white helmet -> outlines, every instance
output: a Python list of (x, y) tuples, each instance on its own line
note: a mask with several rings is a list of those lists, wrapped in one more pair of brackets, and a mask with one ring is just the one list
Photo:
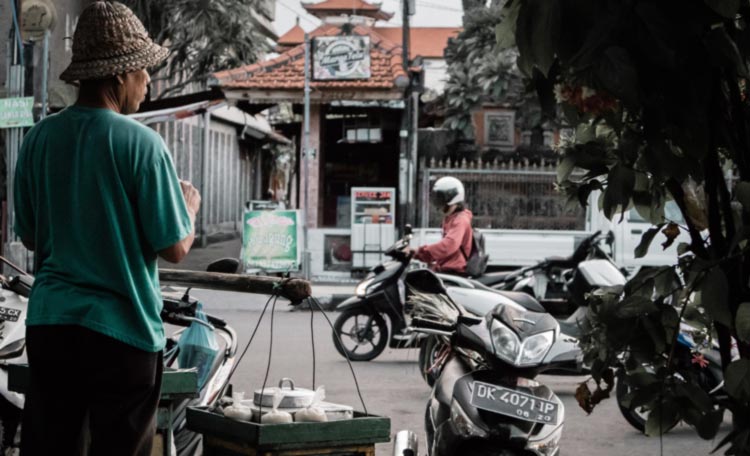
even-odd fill
[(465, 194), (464, 186), (461, 181), (454, 177), (446, 176), (437, 180), (433, 186), (432, 191), (432, 197), (435, 204), (442, 208), (464, 202)]

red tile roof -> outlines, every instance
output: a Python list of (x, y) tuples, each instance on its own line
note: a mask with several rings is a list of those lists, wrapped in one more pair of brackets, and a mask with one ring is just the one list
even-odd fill
[(296, 25), (293, 27), (283, 35), (277, 41), (278, 45), (285, 46), (296, 45), (304, 43), (304, 36), (305, 32), (299, 24), (299, 20), (298, 19)]
[[(214, 77), (222, 88), (237, 89), (300, 90), (304, 89), (304, 45), (298, 45), (273, 59), (231, 70), (215, 73)], [(311, 87), (319, 89), (340, 89), (353, 88), (360, 89), (391, 90), (396, 88), (396, 79), (408, 77), (403, 68), (402, 51), (401, 46), (379, 35), (371, 28), (359, 25), (352, 29), (353, 35), (370, 36), (371, 46), (370, 56), (371, 60), (371, 77), (366, 80), (312, 81)], [(326, 24), (311, 32), (310, 36), (334, 36), (342, 34), (337, 25)]]
[[(447, 46), (449, 38), (454, 37), (461, 32), (462, 28), (430, 27), (414, 27), (410, 29), (410, 59), (420, 56), (427, 58), (444, 58), (444, 51)], [(401, 27), (375, 27), (375, 31), (380, 35), (396, 43), (402, 43), (403, 31)]]
[(302, 6), (310, 13), (318, 17), (335, 16), (343, 14), (354, 14), (372, 17), (381, 20), (388, 20), (392, 18), (394, 14), (381, 11), (381, 4), (374, 4), (368, 3), (363, 0), (325, 0), (318, 3), (302, 3)]

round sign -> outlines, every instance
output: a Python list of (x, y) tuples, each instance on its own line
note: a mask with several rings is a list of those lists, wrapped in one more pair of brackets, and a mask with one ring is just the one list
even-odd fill
[(45, 31), (53, 29), (56, 19), (56, 9), (50, 0), (25, 0), (22, 2), (21, 17), (21, 30), (25, 39), (35, 41), (44, 38)]
[(366, 48), (363, 48), (359, 41), (355, 41), (350, 39), (338, 39), (327, 46), (322, 56), (320, 65), (328, 69), (330, 73), (339, 77), (351, 75), (357, 71), (364, 62), (366, 55)]

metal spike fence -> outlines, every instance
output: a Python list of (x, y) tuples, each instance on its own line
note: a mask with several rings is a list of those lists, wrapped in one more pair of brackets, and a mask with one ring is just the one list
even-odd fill
[(442, 214), (439, 208), (431, 207), (429, 193), (432, 184), (439, 178), (445, 176), (455, 176), (463, 182), (466, 190), (466, 205), (474, 214), (474, 226), (478, 228), (497, 229), (580, 230), (585, 229), (585, 211), (577, 205), (571, 209), (567, 208), (567, 198), (558, 192), (556, 185), (556, 172), (557, 162), (503, 161), (456, 161), (431, 159), (422, 169), (420, 187), (421, 208), (420, 219), (420, 227), (437, 227), (441, 225)]

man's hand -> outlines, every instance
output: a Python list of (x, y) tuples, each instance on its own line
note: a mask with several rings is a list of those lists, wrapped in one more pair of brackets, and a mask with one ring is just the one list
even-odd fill
[(201, 202), (201, 196), (197, 189), (188, 181), (180, 180), (180, 184), (185, 201), (188, 209), (192, 216), (196, 216), (200, 208)]
[(201, 200), (200, 192), (188, 181), (180, 180), (180, 184), (187, 208), (190, 219), (193, 226), (193, 230), (186, 238), (159, 252), (159, 256), (172, 263), (178, 263), (186, 256), (190, 249), (195, 238), (195, 224), (196, 216), (200, 208)]

